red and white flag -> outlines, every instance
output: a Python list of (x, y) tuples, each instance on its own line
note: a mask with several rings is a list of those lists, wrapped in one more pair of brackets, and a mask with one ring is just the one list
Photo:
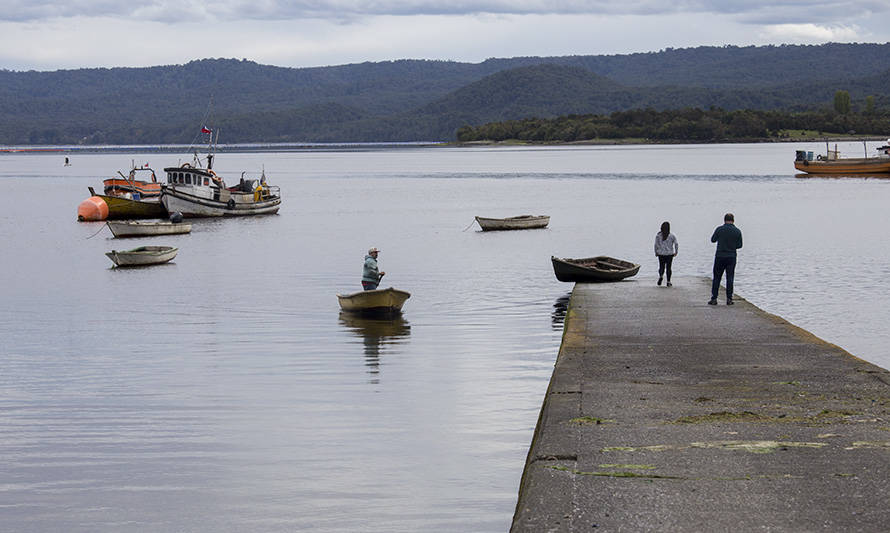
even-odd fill
[(213, 131), (205, 126), (202, 126), (201, 133), (205, 133), (209, 134)]

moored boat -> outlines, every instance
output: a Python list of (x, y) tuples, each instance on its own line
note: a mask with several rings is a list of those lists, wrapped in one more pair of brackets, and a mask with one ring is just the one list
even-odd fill
[(488, 218), (476, 216), (475, 219), (483, 231), (517, 230), (545, 228), (549, 223), (550, 217), (547, 215), (523, 215), (505, 218)]
[(179, 248), (168, 246), (144, 246), (129, 250), (121, 251), (113, 250), (105, 254), (119, 267), (136, 266), (145, 266), (166, 263), (173, 259), (177, 254)]
[(130, 193), (125, 193), (121, 195), (104, 195), (96, 194), (92, 187), (88, 187), (91, 195), (78, 206), (78, 221), (96, 221), (120, 219), (134, 219), (157, 218), (165, 217), (167, 212), (161, 203), (159, 197), (151, 197), (143, 199), (134, 199)]
[(384, 289), (367, 290), (345, 295), (337, 294), (338, 301), (342, 310), (347, 312), (375, 316), (393, 316), (401, 313), (403, 305), (411, 297), (408, 292), (389, 287)]
[(211, 130), (204, 128), (202, 131), (211, 135), (205, 167), (195, 152), (193, 163), (184, 163), (179, 166), (165, 168), (166, 180), (161, 193), (161, 202), (169, 213), (178, 212), (187, 217), (247, 216), (252, 215), (274, 214), (279, 210), (281, 199), (279, 187), (267, 185), (264, 170), (258, 179), (247, 178), (243, 172), (239, 184), (232, 186), (227, 186), (222, 177), (216, 174), (212, 167), (213, 159), (213, 143)]
[(636, 275), (641, 265), (607, 256), (600, 256), (576, 259), (568, 258), (558, 258), (552, 255), (551, 259), (555, 275), (559, 281), (570, 282), (591, 282), (618, 281)]
[(106, 223), (114, 236), (119, 238), (124, 237), (137, 237), (163, 235), (181, 234), (190, 233), (193, 225), (184, 223), (175, 223), (167, 221), (142, 221), (128, 220), (126, 221), (108, 221)]
[(824, 156), (820, 154), (813, 158), (813, 151), (797, 150), (794, 165), (797, 170), (811, 174), (834, 175), (871, 175), (890, 174), (890, 138), (886, 144), (876, 148), (878, 155), (874, 157), (846, 158), (841, 157), (836, 145), (834, 151), (827, 148)]
[[(104, 190), (106, 195), (118, 196), (129, 193), (133, 199), (159, 197), (161, 192), (161, 184), (157, 180), (154, 170), (147, 166), (139, 167), (133, 166), (128, 175), (126, 177), (118, 170), (119, 177), (114, 177), (103, 180)], [(146, 179), (138, 179), (143, 177)]]

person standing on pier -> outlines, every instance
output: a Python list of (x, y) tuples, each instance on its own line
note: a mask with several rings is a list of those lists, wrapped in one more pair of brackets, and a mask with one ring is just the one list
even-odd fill
[(672, 274), (672, 261), (678, 252), (678, 243), (674, 234), (670, 233), (670, 223), (666, 221), (662, 223), (660, 231), (655, 236), (654, 250), (659, 262), (659, 277), (657, 283), (660, 287), (662, 283), (664, 274), (666, 273), (667, 283), (668, 287), (672, 286), (671, 280)]
[(708, 305), (716, 305), (719, 288), (724, 271), (726, 275), (726, 305), (733, 305), (733, 297), (734, 274), (737, 257), (737, 249), (743, 248), (742, 233), (734, 224), (734, 216), (731, 212), (724, 215), (724, 224), (716, 228), (711, 238), (712, 243), (717, 243), (713, 269), (713, 278), (711, 296)]
[(368, 250), (368, 254), (365, 258), (362, 277), (362, 285), (364, 290), (373, 290), (377, 288), (380, 280), (386, 273), (378, 270), (378, 266), (377, 259), (379, 252), (377, 248), (373, 247)]

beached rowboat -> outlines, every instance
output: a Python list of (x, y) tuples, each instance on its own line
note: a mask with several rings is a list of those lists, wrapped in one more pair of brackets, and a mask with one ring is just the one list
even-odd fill
[(343, 295), (337, 295), (341, 309), (347, 312), (368, 315), (390, 316), (400, 314), (405, 301), (410, 298), (410, 293), (390, 287), (391, 288), (364, 291)]
[(479, 224), (483, 231), (516, 230), (545, 228), (549, 223), (550, 217), (546, 215), (540, 215), (536, 216), (530, 215), (523, 215), (514, 217), (502, 218), (488, 218), (476, 216), (475, 219)]
[(551, 260), (556, 277), (559, 281), (570, 282), (591, 282), (616, 281), (636, 275), (641, 265), (630, 262), (606, 256), (576, 259), (568, 258), (559, 258), (552, 256)]
[(190, 233), (192, 227), (191, 224), (179, 223), (174, 223), (166, 221), (108, 221), (106, 223), (115, 237), (137, 237), (161, 235), (183, 234)]
[(123, 251), (113, 250), (105, 254), (119, 267), (152, 265), (165, 263), (173, 259), (178, 252), (178, 248), (169, 246), (145, 246)]

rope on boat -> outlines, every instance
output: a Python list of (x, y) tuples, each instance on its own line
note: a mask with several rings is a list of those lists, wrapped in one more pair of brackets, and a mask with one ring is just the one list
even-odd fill
[(463, 230), (461, 231), (464, 232), (471, 228), (476, 222), (475, 217), (473, 221)]
[(90, 236), (85, 239), (86, 240), (90, 239), (96, 236), (100, 232), (108, 226), (107, 222), (105, 223), (100, 228), (100, 229)]

